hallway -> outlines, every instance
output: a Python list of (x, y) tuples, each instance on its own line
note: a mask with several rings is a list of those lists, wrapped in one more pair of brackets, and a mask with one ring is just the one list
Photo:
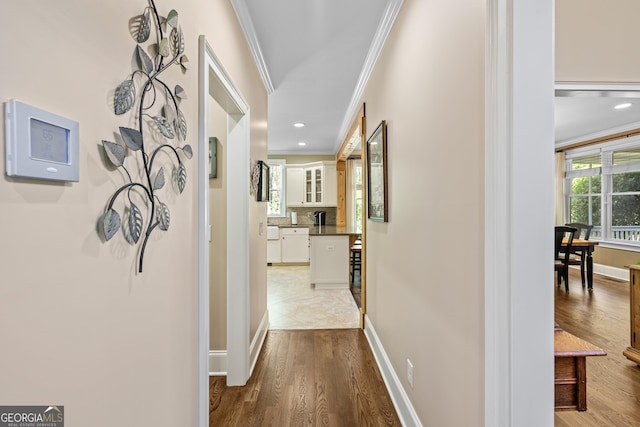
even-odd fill
[(351, 426), (397, 426), (401, 425), (363, 332), (358, 329), (330, 330), (269, 331), (254, 373), (245, 387), (225, 387), (225, 377), (210, 377), (210, 426), (275, 427), (317, 425), (340, 427)]

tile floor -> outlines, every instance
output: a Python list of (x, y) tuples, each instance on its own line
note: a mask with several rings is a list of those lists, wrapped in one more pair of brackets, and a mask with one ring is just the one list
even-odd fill
[(269, 313), (270, 329), (336, 329), (359, 328), (359, 310), (349, 289), (330, 289), (316, 290), (310, 283), (310, 273), (309, 266), (269, 266), (267, 272), (267, 301)]

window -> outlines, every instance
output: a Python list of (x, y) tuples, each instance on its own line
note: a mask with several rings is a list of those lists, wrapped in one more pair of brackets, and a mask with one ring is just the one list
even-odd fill
[(362, 231), (363, 209), (363, 185), (362, 180), (363, 176), (362, 163), (360, 159), (349, 159), (347, 165), (348, 163), (348, 203), (347, 210), (350, 221), (349, 223), (354, 225), (357, 231)]
[(270, 167), (270, 199), (267, 205), (267, 216), (278, 216), (282, 217), (286, 216), (285, 184), (284, 182), (285, 178), (285, 169), (286, 161), (283, 159), (271, 159), (267, 162)]
[(567, 222), (580, 222), (594, 225), (591, 236), (613, 244), (640, 245), (640, 138), (636, 138), (632, 141), (604, 143), (596, 148), (571, 150), (567, 152), (566, 170)]

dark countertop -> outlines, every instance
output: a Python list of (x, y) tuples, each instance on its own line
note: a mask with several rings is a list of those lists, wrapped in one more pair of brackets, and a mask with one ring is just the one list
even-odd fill
[(360, 235), (361, 233), (351, 227), (331, 225), (326, 225), (322, 226), (313, 226), (309, 227), (309, 236), (318, 236), (341, 235)]
[(350, 235), (359, 235), (362, 233), (350, 227), (332, 225), (314, 226), (316, 225), (300, 224), (296, 225), (284, 224), (279, 225), (273, 224), (269, 225), (275, 226), (286, 229), (287, 228), (309, 228), (309, 236)]

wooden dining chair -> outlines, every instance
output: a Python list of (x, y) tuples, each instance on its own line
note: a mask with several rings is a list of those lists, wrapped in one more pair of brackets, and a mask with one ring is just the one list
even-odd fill
[[(580, 267), (582, 286), (585, 287), (585, 269), (587, 253), (587, 248), (579, 248), (573, 247), (571, 251), (571, 256), (569, 261), (569, 265), (579, 265)], [(573, 239), (589, 240), (591, 232), (593, 226), (591, 225), (580, 223), (569, 223), (565, 226), (576, 228), (577, 231)]]
[[(563, 226), (555, 226), (555, 246), (554, 269), (557, 274), (557, 281), (558, 287), (561, 283), (562, 279), (564, 279), (566, 292), (569, 292), (569, 283), (568, 272), (569, 262), (571, 255), (571, 250), (574, 237), (577, 232), (577, 229), (573, 227)], [(566, 245), (562, 244), (566, 238)]]

